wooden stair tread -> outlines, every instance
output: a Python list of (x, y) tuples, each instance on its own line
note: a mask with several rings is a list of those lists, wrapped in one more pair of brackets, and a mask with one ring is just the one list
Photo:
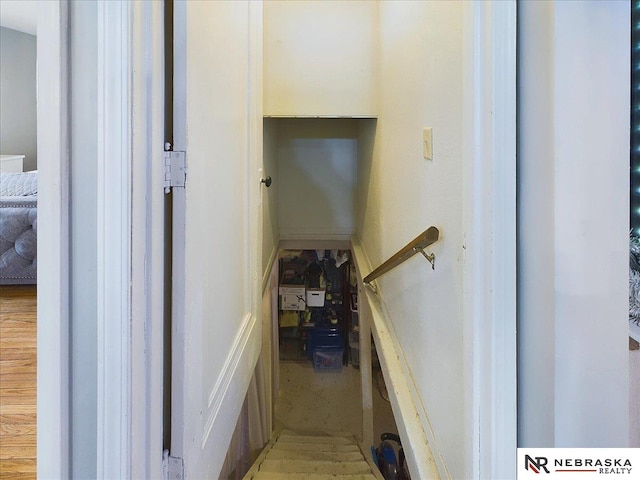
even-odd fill
[(346, 445), (354, 444), (354, 440), (343, 436), (318, 436), (296, 435), (288, 435), (280, 435), (277, 442), (294, 443), (308, 443), (323, 444)]
[(330, 437), (344, 437), (349, 439), (353, 438), (353, 434), (349, 432), (339, 431), (296, 431), (284, 429), (280, 433), (280, 435), (295, 436), (297, 437), (302, 436)]
[(278, 442), (273, 446), (273, 450), (300, 451), (312, 451), (335, 452), (361, 452), (357, 445), (353, 444), (343, 445), (329, 444), (325, 443), (321, 444), (315, 443), (300, 443)]
[(300, 460), (273, 460), (265, 459), (259, 467), (259, 471), (279, 473), (301, 473), (334, 474), (346, 474), (371, 473), (371, 466), (363, 459), (359, 461), (351, 462), (318, 461)]
[(285, 473), (263, 472), (257, 472), (252, 478), (252, 480), (376, 480), (375, 476), (371, 474), (321, 474), (299, 473)]
[(306, 432), (302, 434), (290, 431), (284, 431), (274, 435), (244, 478), (246, 480), (383, 480), (372, 461), (367, 461), (360, 446), (352, 434), (339, 433), (312, 433)]
[(320, 461), (343, 462), (363, 461), (363, 456), (359, 451), (345, 452), (308, 451), (296, 451), (276, 449), (272, 449), (266, 456), (266, 460), (299, 460)]

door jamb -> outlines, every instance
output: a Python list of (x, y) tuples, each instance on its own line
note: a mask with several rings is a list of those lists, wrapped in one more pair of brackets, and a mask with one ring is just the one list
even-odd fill
[(48, 81), (38, 81), (37, 123), (39, 128), (37, 139), (37, 150), (40, 154), (39, 179), (39, 220), (38, 251), (44, 253), (38, 258), (37, 331), (37, 478), (70, 478), (70, 407), (69, 300), (70, 296), (69, 191), (69, 52), (68, 28), (69, 24), (69, 3), (65, 0), (59, 2), (40, 1), (38, 5), (37, 34), (37, 77)]
[(131, 167), (129, 163), (130, 139), (128, 94), (130, 87), (129, 78), (124, 74), (130, 67), (129, 36), (128, 23), (130, 12), (122, 2), (98, 2), (97, 7), (97, 195), (97, 263), (96, 267), (97, 279), (97, 449), (96, 470), (98, 478), (128, 478), (132, 462), (128, 455), (131, 445), (131, 404), (129, 400), (131, 387), (131, 329), (129, 316), (132, 298), (130, 300), (131, 244), (130, 232), (131, 220)]
[(129, 155), (126, 159), (130, 166), (129, 185), (131, 189), (130, 221), (128, 233), (131, 239), (129, 254), (131, 267), (129, 279), (131, 301), (128, 320), (131, 328), (129, 349), (130, 373), (130, 392), (129, 399), (131, 448), (127, 455), (131, 465), (129, 478), (162, 478), (163, 460), (163, 434), (164, 396), (165, 252), (165, 199), (164, 186), (165, 96), (165, 31), (163, 2), (146, 1), (142, 2), (125, 2), (129, 10), (128, 26), (130, 30), (128, 48), (130, 59), (128, 67), (122, 73), (130, 78), (130, 89), (127, 97), (129, 125)]
[(163, 465), (164, 234), (164, 7), (162, 2), (101, 2), (98, 7), (98, 155), (97, 188), (99, 211), (97, 220), (98, 256), (98, 313), (97, 470), (98, 478), (161, 478)]
[(503, 2), (469, 2), (464, 5), (464, 41), (465, 45), (464, 80), (464, 166), (463, 171), (465, 250), (463, 307), (465, 322), (465, 337), (471, 340), (466, 352), (465, 364), (470, 365), (465, 383), (469, 391), (466, 423), (474, 428), (464, 449), (471, 460), (470, 478), (510, 478), (515, 476), (516, 466), (513, 450), (517, 440), (516, 322), (516, 19), (516, 1)]

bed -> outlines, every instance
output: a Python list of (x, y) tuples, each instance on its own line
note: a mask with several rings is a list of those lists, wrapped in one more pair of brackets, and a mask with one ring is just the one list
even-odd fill
[(37, 280), (37, 172), (0, 173), (0, 285), (13, 284), (35, 284)]

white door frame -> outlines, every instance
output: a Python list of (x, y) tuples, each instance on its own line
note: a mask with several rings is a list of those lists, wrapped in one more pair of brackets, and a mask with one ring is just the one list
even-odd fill
[(467, 450), (472, 459), (473, 478), (515, 478), (516, 468), (517, 416), (516, 339), (516, 16), (516, 1), (465, 2), (464, 33), (465, 54), (464, 71), (464, 167), (463, 171), (464, 203), (463, 207), (466, 253), (464, 265), (464, 297), (465, 338), (469, 339), (470, 347), (466, 349), (470, 377), (465, 380), (470, 389), (469, 425), (473, 426)]
[(130, 233), (131, 237), (130, 316), (131, 323), (130, 364), (130, 434), (133, 441), (127, 459), (136, 459), (131, 465), (130, 478), (161, 478), (163, 446), (164, 336), (164, 304), (165, 206), (163, 153), (164, 149), (165, 92), (164, 71), (164, 2), (146, 0), (142, 2), (126, 2), (130, 17), (127, 23), (130, 33), (128, 48), (130, 59), (128, 67), (122, 74), (130, 76), (131, 86), (127, 99), (129, 107), (131, 151), (127, 160), (131, 166), (130, 186), (132, 193)]
[(38, 94), (37, 119), (38, 128), (37, 149), (39, 153), (39, 231), (38, 240), (37, 351), (37, 478), (70, 478), (70, 419), (69, 290), (70, 282), (69, 221), (69, 178), (68, 55), (68, 35), (69, 6), (66, 0), (58, 2), (40, 1), (38, 6), (37, 35), (37, 77), (48, 81), (37, 81)]
[(98, 4), (98, 207), (98, 315), (97, 470), (98, 478), (159, 478), (162, 474), (164, 283), (164, 192), (163, 188), (164, 102), (164, 15), (162, 2), (119, 2), (105, 1)]
[(129, 325), (130, 296), (129, 291), (131, 264), (130, 250), (131, 168), (129, 161), (130, 142), (128, 93), (130, 89), (129, 77), (123, 75), (128, 69), (130, 62), (128, 21), (129, 11), (122, 2), (98, 2), (97, 7), (98, 50), (97, 55), (98, 82), (97, 115), (97, 222), (97, 395), (97, 460), (96, 470), (98, 478), (128, 478), (131, 463), (126, 453), (130, 448), (130, 396), (131, 361), (129, 348), (133, 325)]
[(98, 3), (98, 216), (97, 220), (98, 236), (98, 313), (97, 470), (98, 478), (159, 478), (162, 474), (164, 282), (164, 163), (164, 7), (162, 2), (121, 2), (106, 1)]
[[(97, 447), (96, 470), (98, 478), (162, 478), (164, 213), (162, 152), (164, 139), (164, 31), (162, 2), (103, 2), (98, 3), (96, 26), (98, 39), (97, 184), (97, 346)], [(38, 77), (47, 81), (38, 81), (39, 173), (38, 360), (38, 478), (70, 478), (71, 411), (70, 396), (70, 297), (70, 264), (73, 253), (70, 249), (70, 161), (69, 84), (69, 3), (64, 0), (59, 2), (41, 1), (38, 7)]]

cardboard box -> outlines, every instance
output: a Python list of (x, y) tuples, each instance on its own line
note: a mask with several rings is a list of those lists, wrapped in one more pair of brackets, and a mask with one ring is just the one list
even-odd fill
[(305, 293), (306, 291), (305, 286), (289, 285), (283, 285), (281, 284), (279, 288), (279, 295), (296, 295), (300, 296), (305, 297)]
[(292, 287), (305, 288), (305, 281), (306, 261), (299, 259), (296, 261), (286, 261), (283, 259), (280, 264), (280, 274), (279, 283), (280, 287)]
[(280, 310), (290, 310), (301, 311), (305, 310), (306, 306), (304, 294), (304, 289), (302, 295), (292, 294), (287, 294), (287, 293), (280, 295)]
[(306, 260), (296, 257), (292, 258), (284, 258), (280, 260), (279, 296), (280, 310), (299, 311), (303, 311), (306, 307), (306, 292), (304, 274), (306, 267)]
[(309, 307), (323, 307), (325, 302), (325, 289), (309, 288), (306, 292), (306, 302)]
[(297, 327), (299, 323), (298, 313), (294, 311), (286, 311), (281, 313), (280, 318), (280, 327)]

